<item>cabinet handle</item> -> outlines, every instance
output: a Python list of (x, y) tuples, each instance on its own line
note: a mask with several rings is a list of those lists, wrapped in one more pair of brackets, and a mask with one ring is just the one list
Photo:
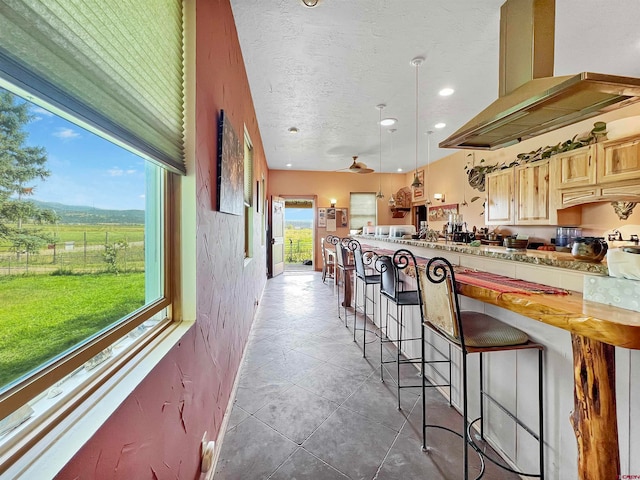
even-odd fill
[(588, 166), (591, 166), (591, 155), (589, 155), (588, 164)]

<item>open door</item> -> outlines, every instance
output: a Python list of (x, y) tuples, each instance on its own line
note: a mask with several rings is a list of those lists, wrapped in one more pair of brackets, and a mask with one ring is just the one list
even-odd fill
[(272, 233), (270, 242), (271, 244), (271, 276), (274, 277), (283, 273), (285, 256), (284, 245), (285, 220), (284, 216), (285, 206), (285, 199), (275, 196), (271, 196), (271, 231)]

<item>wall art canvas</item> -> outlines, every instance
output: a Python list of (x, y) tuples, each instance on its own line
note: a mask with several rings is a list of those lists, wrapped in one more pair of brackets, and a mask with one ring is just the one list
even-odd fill
[(434, 206), (430, 206), (428, 210), (428, 219), (431, 223), (431, 221), (448, 221), (449, 214), (458, 214), (458, 204), (445, 204), (447, 205)]
[(218, 133), (218, 183), (217, 187), (218, 197), (218, 210), (221, 212), (236, 215), (243, 215), (244, 199), (244, 154), (243, 147), (228, 117), (222, 109), (220, 115)]

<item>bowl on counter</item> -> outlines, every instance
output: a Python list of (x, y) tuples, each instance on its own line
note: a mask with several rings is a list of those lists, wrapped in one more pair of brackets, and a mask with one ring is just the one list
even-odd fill
[(513, 250), (511, 251), (518, 250), (516, 251), (522, 250), (526, 250), (528, 243), (528, 239), (519, 239), (511, 237), (508, 237), (503, 239), (503, 246), (507, 248), (507, 250)]

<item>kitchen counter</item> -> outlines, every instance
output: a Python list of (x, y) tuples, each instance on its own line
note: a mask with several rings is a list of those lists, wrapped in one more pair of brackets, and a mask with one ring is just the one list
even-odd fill
[[(567, 295), (501, 293), (490, 288), (479, 287), (458, 282), (460, 294), (519, 314), (541, 322), (570, 332), (573, 357), (574, 383), (574, 409), (570, 418), (578, 446), (578, 477), (601, 480), (620, 477), (620, 458), (616, 398), (615, 346), (640, 350), (640, 313), (585, 300), (580, 292), (571, 292)], [(358, 237), (364, 243), (371, 239), (374, 244), (396, 244), (398, 248), (418, 247), (432, 250), (487, 257), (487, 267), (495, 260), (506, 260), (573, 270), (587, 274), (608, 274), (606, 264), (594, 264), (577, 261), (568, 253), (537, 251), (509, 252), (503, 247), (486, 246), (474, 247), (464, 244), (398, 239), (379, 239), (363, 236)]]
[(577, 260), (569, 253), (531, 250), (512, 252), (501, 246), (482, 245), (478, 247), (473, 247), (468, 244), (441, 241), (433, 242), (422, 240), (391, 238), (377, 238), (365, 235), (358, 235), (354, 237), (364, 242), (368, 240), (378, 240), (400, 245), (421, 247), (480, 256), (489, 258), (498, 259), (544, 266), (551, 266), (575, 271), (595, 274), (608, 275), (608, 269), (605, 261), (598, 263), (590, 263)]

